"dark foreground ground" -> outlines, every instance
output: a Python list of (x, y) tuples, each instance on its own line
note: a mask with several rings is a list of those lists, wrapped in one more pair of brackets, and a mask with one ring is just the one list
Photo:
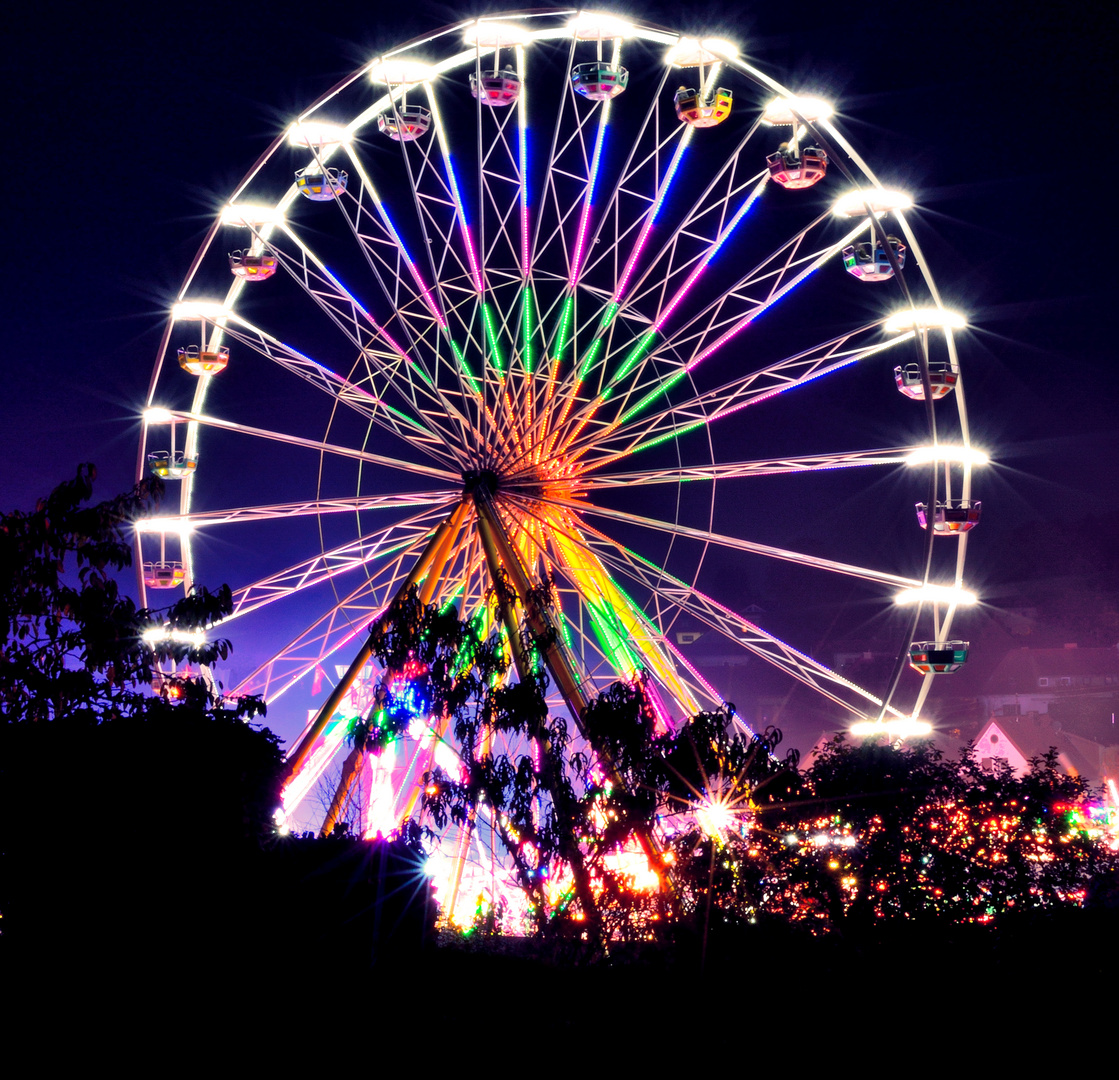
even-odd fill
[(66, 1049), (151, 1062), (151, 1055), (221, 1055), (223, 1060), (288, 1065), (304, 1060), (335, 1071), (339, 1041), (358, 1040), (347, 1053), (406, 1055), (409, 1072), (444, 1071), (446, 1055), (496, 1056), (492, 1069), (478, 1061), (466, 1073), (511, 1071), (555, 1073), (553, 1058), (574, 1053), (578, 1061), (660, 1062), (671, 1071), (764, 1060), (802, 1076), (809, 1062), (903, 1054), (907, 1070), (926, 1076), (935, 1061), (1000, 1064), (1027, 1063), (1034, 1054), (1080, 1054), (1088, 1045), (1113, 1045), (1114, 985), (1119, 966), (1119, 912), (1080, 910), (1032, 915), (999, 927), (901, 926), (857, 942), (836, 935), (816, 937), (779, 925), (712, 931), (704, 956), (699, 941), (685, 938), (673, 947), (629, 947), (589, 963), (568, 946), (547, 946), (516, 938), (435, 940), (421, 947), (391, 938), (378, 956), (365, 951), (357, 925), (351, 941), (302, 923), (294, 908), (282, 933), (270, 919), (264, 939), (241, 920), (241, 933), (203, 938), (127, 937), (6, 958), (7, 1044), (46, 1047), (62, 1031)]

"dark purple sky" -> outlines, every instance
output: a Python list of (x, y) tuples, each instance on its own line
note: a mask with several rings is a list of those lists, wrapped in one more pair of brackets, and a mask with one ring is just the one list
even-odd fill
[[(1046, 514), (1073, 516), (1112, 511), (1117, 490), (1119, 369), (1108, 307), (1112, 297), (1111, 181), (1119, 167), (1109, 129), (1115, 103), (1116, 19), (1088, 0), (1066, 4), (921, 0), (907, 4), (823, 3), (632, 8), (665, 26), (732, 37), (757, 64), (791, 87), (816, 87), (841, 103), (849, 134), (877, 170), (913, 190), (922, 209), (922, 235), (945, 299), (968, 311), (973, 325), (964, 356), (975, 442), (990, 448), (1000, 466), (984, 481), (985, 521), (973, 547), (977, 575), (997, 575), (1000, 551), (1026, 523)], [(468, 11), (433, 4), (395, 5), (392, 18), (364, 5), (308, 5), (279, 0), (268, 5), (195, 3), (174, 9), (74, 8), (48, 3), (27, 7), (7, 49), (13, 87), (5, 97), (11, 125), (5, 242), (11, 272), (5, 295), (6, 391), (0, 398), (0, 501), (5, 509), (29, 504), (86, 459), (98, 464), (103, 497), (132, 484), (139, 412), (167, 307), (217, 206), (292, 114), (379, 50), (463, 17)]]

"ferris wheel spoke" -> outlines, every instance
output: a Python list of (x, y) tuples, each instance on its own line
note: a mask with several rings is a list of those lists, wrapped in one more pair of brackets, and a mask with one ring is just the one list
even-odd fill
[[(566, 402), (559, 423), (563, 423), (583, 382), (597, 371), (598, 377), (594, 392), (597, 397), (603, 397), (609, 359), (615, 354), (603, 346), (607, 333), (613, 329), (618, 312), (628, 315), (636, 313), (643, 295), (639, 289), (656, 267), (664, 270), (658, 277), (660, 294), (656, 316), (631, 346), (614, 381), (624, 378), (629, 366), (638, 361), (655, 340), (665, 322), (693, 288), (713, 260), (751, 210), (765, 188), (768, 172), (752, 178), (746, 185), (733, 186), (734, 169), (740, 153), (760, 124), (759, 119), (740, 143), (739, 149), (723, 171), (728, 174), (728, 191), (709, 205), (708, 198), (716, 188), (719, 177), (714, 180), (693, 206), (681, 228), (675, 231), (635, 285), (635, 295), (623, 304), (629, 278), (677, 170), (679, 159), (688, 145), (687, 137), (694, 129), (689, 127), (679, 144), (657, 198), (651, 207), (636, 243), (619, 278), (613, 297), (583, 353), (581, 362), (569, 372), (565, 381)], [(706, 216), (715, 216), (717, 226), (713, 235), (692, 235), (704, 245), (678, 266), (673, 266), (679, 241), (686, 228), (695, 229)], [(688, 277), (666, 304), (666, 298), (671, 279), (687, 270)], [(732, 200), (748, 185), (750, 192), (726, 222)]]
[(350, 513), (380, 510), (397, 510), (431, 506), (445, 506), (457, 496), (458, 492), (445, 490), (436, 492), (326, 499), (317, 498), (287, 503), (249, 506), (225, 510), (195, 511), (183, 517), (159, 518), (160, 523), (168, 526), (173, 525), (192, 530), (196, 527), (243, 523), (247, 522), (279, 520), (295, 517), (316, 517), (323, 514), (346, 512)]
[(666, 640), (658, 627), (652, 623), (612, 577), (588, 548), (584, 537), (577, 524), (572, 525), (577, 537), (569, 537), (566, 530), (553, 529), (551, 534), (560, 560), (588, 609), (600, 650), (611, 659), (615, 671), (623, 678), (635, 679), (642, 669), (652, 672), (669, 692), (683, 715), (690, 716), (699, 711), (698, 701), (681, 681), (668, 652)]
[[(392, 311), (399, 320), (406, 339), (406, 347), (398, 342), (385, 326), (381, 324), (288, 225), (284, 232), (299, 251), (298, 258), (277, 247), (271, 248), (290, 275), (316, 304), (336, 323), (362, 355), (378, 361), (382, 367), (391, 364), (385, 373), (390, 379), (403, 369), (413, 395), (421, 389), (431, 395), (435, 388), (434, 378), (427, 365), (409, 321), (399, 315), (411, 298), (393, 294), (386, 284), (380, 267), (367, 257), (370, 267)], [(399, 266), (391, 267), (394, 281), (400, 282)], [(377, 351), (372, 344), (379, 340), (387, 350)], [(418, 388), (413, 381), (417, 376), (421, 384)]]
[(233, 694), (263, 694), (269, 702), (275, 700), (338, 650), (367, 634), (370, 623), (381, 615), (409, 577), (413, 560), (419, 549), (430, 540), (432, 533), (429, 520), (428, 527), (421, 531), (406, 545), (387, 545), (382, 553), (388, 561), (294, 637), (277, 655), (257, 668), (234, 689)]
[(905, 464), (912, 449), (900, 448), (855, 451), (840, 453), (721, 463), (714, 465), (614, 472), (602, 475), (593, 473), (579, 477), (580, 489), (589, 491), (625, 487), (667, 484), (676, 485), (684, 482), (725, 480), (743, 477), (806, 473), (860, 467)]
[[(269, 249), (291, 276), (347, 338), (356, 350), (371, 385), (376, 376), (380, 379), (379, 395), (392, 390), (409, 404), (414, 414), (423, 414), (431, 427), (440, 430), (447, 441), (467, 445), (478, 440), (479, 434), (447, 393), (440, 390), (425, 355), (422, 336), (418, 336), (401, 315), (402, 300), (385, 292), (401, 321), (408, 346), (406, 350), (341, 283), (331, 271), (286, 223), (283, 231), (298, 249), (298, 258), (270, 244)], [(383, 280), (374, 266), (374, 272), (383, 285)], [(437, 356), (430, 356), (438, 368)], [(377, 341), (388, 347), (376, 348)], [(430, 319), (424, 325), (435, 325)]]
[[(847, 348), (843, 347), (858, 335), (877, 328), (881, 324), (875, 323), (733, 380), (715, 389), (682, 400), (658, 412), (648, 409), (660, 390), (652, 392), (610, 424), (596, 428), (591, 426), (589, 435), (580, 440), (580, 446), (594, 448), (587, 456), (587, 468), (601, 468), (606, 464), (727, 417), (750, 405), (756, 404), (841, 370), (913, 339), (912, 331), (884, 341)], [(648, 418), (634, 423), (645, 411)]]
[[(867, 714), (851, 704), (852, 696), (878, 708), (882, 705), (881, 699), (725, 607), (696, 589), (643, 559), (606, 537), (601, 537), (598, 545), (592, 541), (603, 562), (655, 592), (676, 608), (748, 650), (825, 697), (865, 718)], [(891, 706), (888, 711), (897, 717), (902, 714)], [(665, 588), (664, 581), (668, 580), (672, 583)]]
[(579, 512), (585, 516), (600, 517), (653, 530), (662, 533), (734, 550), (738, 550), (813, 567), (818, 569), (903, 588), (914, 588), (922, 585), (919, 580), (885, 572), (749, 541), (706, 530), (687, 527), (674, 523), (592, 505), (549, 498), (548, 503)]
[[(552, 578), (554, 569), (571, 583), (570, 594), (575, 598), (573, 614), (565, 614), (561, 604), (557, 610), (559, 629), (569, 650), (585, 663), (592, 654), (599, 654), (616, 676), (628, 680), (643, 677), (641, 672), (652, 673), (671, 696), (682, 716), (691, 716), (698, 712), (701, 697), (716, 705), (721, 699), (704, 680), (690, 681), (681, 675), (680, 667), (696, 675), (689, 664), (680, 664), (681, 656), (656, 623), (647, 616), (603, 566), (586, 544), (586, 528), (576, 514), (549, 514), (538, 501), (514, 498), (515, 510), (505, 506), (519, 526), (530, 554), (534, 547), (544, 562), (545, 580)], [(580, 638), (581, 647), (575, 650), (571, 635)]]
[[(367, 172), (352, 143), (346, 144), (349, 161), (360, 179), (359, 189), (353, 200), (356, 211), (356, 219), (344, 214), (348, 226), (358, 242), (372, 270), (374, 261), (382, 263), (386, 271), (394, 274), (395, 290), (407, 289), (408, 300), (418, 301), (436, 323), (444, 326), (445, 314), (436, 299), (433, 273), (431, 285), (425, 278), (417, 262), (407, 247), (378, 189)], [(378, 250), (383, 247), (390, 248), (408, 271), (407, 277), (395, 272), (399, 268), (384, 261)], [(407, 307), (407, 303), (401, 303), (401, 294), (386, 287), (378, 272), (378, 279), (389, 302), (398, 311)], [(374, 232), (366, 232), (362, 226), (366, 221)]]
[[(455, 483), (461, 480), (461, 471), (450, 471), (436, 467), (339, 445), (259, 428), (219, 419), (214, 416), (181, 410), (162, 410), (172, 422), (180, 421), (198, 426), (233, 432), (255, 438), (278, 442), (319, 453), (348, 458), (366, 463)], [(156, 424), (162, 421), (148, 421)]]
[(365, 569), (381, 560), (397, 560), (404, 554), (411, 553), (429, 537), (433, 529), (446, 514), (447, 503), (435, 510), (426, 510), (295, 564), (238, 589), (233, 593), (233, 609), (226, 622), (250, 613), (266, 605), (319, 586), (354, 570)]
[[(828, 212), (823, 213), (779, 245), (698, 311), (684, 303), (700, 278), (758, 203), (769, 186), (768, 169), (750, 178), (732, 194), (748, 189), (728, 221), (723, 222), (729, 210), (729, 199), (714, 205), (709, 212), (718, 214), (719, 229), (713, 236), (708, 233), (698, 234), (693, 229), (679, 232), (669, 240), (656, 277), (643, 292), (635, 293), (634, 302), (656, 299), (655, 323), (666, 347), (679, 347), (679, 340), (692, 326), (705, 320), (717, 326), (733, 321), (733, 315), (719, 321), (721, 310), (735, 300), (751, 305), (772, 297), (786, 282), (790, 274), (833, 254), (839, 249), (834, 245), (826, 245), (818, 250), (803, 254), (807, 239), (833, 216)], [(678, 330), (666, 335), (662, 328), (683, 303), (686, 320)], [(688, 277), (669, 295), (670, 284), (686, 272)], [(692, 241), (681, 258), (673, 258), (684, 240)]]
[(257, 668), (231, 691), (232, 696), (260, 695), (270, 702), (274, 702), (338, 651), (365, 637), (369, 624), (381, 614), (385, 604), (379, 603), (380, 595), (369, 582), (365, 582), (294, 639), (274, 656)]
[[(434, 373), (436, 385), (448, 389), (440, 378), (441, 371), (450, 374), (461, 397), (466, 400), (479, 394), (478, 372), (474, 371), (464, 351), (462, 335), (473, 336), (473, 317), (469, 312), (463, 321), (463, 304), (455, 298), (455, 287), (448, 283), (447, 259), (457, 260), (459, 273), (465, 276), (470, 273), (470, 266), (460, 258), (455, 240), (456, 221), (465, 242), (469, 243), (469, 234), (458, 211), (457, 184), (449, 157), (444, 153), (443, 162), (448, 171), (444, 177), (432, 163), (432, 142), (421, 154), (418, 172), (414, 171), (409, 150), (413, 143), (401, 139), (400, 146), (421, 235), (428, 241), (424, 244), (431, 283), (427, 283), (416, 261), (409, 252), (380, 195), (356, 153), (350, 148), (351, 159), (361, 178), (360, 195), (373, 202), (374, 210), (370, 211), (363, 201), (359, 202), (368, 217), (382, 224), (417, 288), (422, 305), (395, 304), (396, 314), (404, 325), (411, 325), (417, 314), (426, 309), (439, 331), (434, 342), (429, 336), (432, 323), (425, 314), (409, 333), (413, 340), (427, 340), (435, 352)], [(430, 84), (424, 83), (438, 131), (442, 129), (438, 108)], [(365, 235), (356, 230), (368, 257), (374, 253)], [(440, 190), (434, 196), (427, 191), (426, 178), (432, 178)], [(439, 250), (439, 261), (435, 261), (435, 247)], [(457, 331), (451, 324), (452, 317), (458, 326)]]
[[(757, 318), (794, 289), (868, 226), (863, 222), (852, 232), (810, 259), (805, 266), (786, 280), (780, 273), (765, 300), (747, 302), (746, 310), (721, 316), (722, 309), (735, 295), (733, 290), (724, 294), (687, 323), (685, 327), (659, 342), (660, 330), (652, 327), (630, 345), (616, 351), (616, 355), (625, 355), (615, 373), (597, 395), (567, 420), (568, 434), (564, 449), (574, 448), (574, 438), (609, 399), (614, 398), (612, 428), (619, 427), (670, 391), (705, 359), (720, 349)], [(686, 342), (687, 348), (680, 360), (669, 359), (671, 350), (679, 351), (682, 334), (705, 317), (708, 323)], [(642, 383), (642, 375), (655, 363), (654, 373)]]
[(224, 330), (228, 335), (288, 371), (306, 381), (335, 400), (401, 438), (416, 448), (448, 464), (455, 465), (457, 461), (444, 440), (424, 423), (387, 402), (381, 397), (335, 372), (238, 316), (232, 313)]
[[(532, 247), (532, 264), (562, 265), (569, 285), (578, 277), (579, 266), (587, 231), (609, 111), (609, 101), (596, 101), (581, 113), (570, 85), (565, 85), (560, 97), (557, 116), (540, 199), (540, 210)], [(573, 235), (568, 236), (567, 224), (573, 222)], [(571, 117), (570, 125), (564, 124), (565, 114)]]
[[(644, 295), (643, 286), (655, 275), (663, 299), (672, 280), (701, 258), (703, 269), (731, 236), (749, 213), (764, 190), (768, 176), (768, 169), (749, 176), (744, 180), (738, 179), (743, 153), (761, 126), (760, 116), (749, 128), (736, 147), (689, 209), (679, 218), (677, 226), (633, 283), (630, 303), (634, 304)], [(699, 245), (700, 252), (678, 263), (675, 258), (680, 238), (687, 238)], [(623, 271), (617, 298), (620, 302), (627, 291), (628, 275)], [(750, 191), (732, 214), (733, 201), (745, 191)], [(625, 270), (631, 271), (631, 266), (642, 245), (641, 239)], [(657, 196), (662, 201), (668, 193), (666, 184)], [(694, 283), (691, 277), (683, 292)], [(659, 306), (657, 319), (662, 322)]]

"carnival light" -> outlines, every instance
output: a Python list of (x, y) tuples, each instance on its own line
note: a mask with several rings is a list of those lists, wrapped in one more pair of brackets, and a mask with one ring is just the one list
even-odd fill
[(435, 77), (436, 71), (432, 65), (414, 59), (398, 58), (390, 58), (374, 62), (369, 69), (369, 77), (375, 82), (392, 86), (410, 85), (429, 81)]
[(905, 457), (905, 464), (913, 466), (934, 463), (954, 463), (975, 466), (989, 464), (988, 454), (970, 447), (940, 444), (933, 446), (926, 446), (915, 448)]
[(313, 120), (298, 120), (291, 125), (288, 132), (288, 141), (290, 145), (312, 149), (320, 149), (344, 144), (350, 140), (351, 134), (345, 126), (335, 123)]
[(185, 301), (177, 303), (172, 307), (171, 316), (174, 321), (204, 319), (213, 321), (226, 320), (234, 316), (232, 312), (224, 303), (218, 301)]
[(832, 213), (836, 216), (852, 218), (867, 215), (868, 210), (878, 216), (893, 210), (904, 210), (913, 207), (913, 199), (907, 193), (879, 188), (849, 191), (833, 203)]
[(501, 48), (522, 45), (531, 40), (532, 34), (527, 28), (514, 24), (479, 20), (464, 31), (463, 39), (466, 44), (486, 48)]
[(886, 320), (884, 328), (887, 332), (896, 333), (904, 330), (937, 328), (954, 329), (963, 329), (968, 325), (965, 317), (959, 313), (942, 308), (915, 308), (895, 313)]
[(222, 211), (221, 220), (223, 225), (249, 227), (255, 228), (270, 225), (281, 226), (285, 224), (285, 217), (283, 211), (276, 207), (248, 204), (227, 204)]
[(152, 648), (163, 643), (186, 644), (196, 648), (205, 644), (206, 636), (204, 630), (184, 630), (161, 625), (151, 627), (142, 632), (141, 639)]
[(774, 125), (789, 125), (799, 122), (798, 117), (810, 123), (830, 118), (834, 111), (833, 106), (827, 101), (811, 96), (776, 97), (766, 106), (762, 117), (765, 122)]
[(909, 717), (898, 717), (886, 721), (868, 720), (855, 723), (848, 729), (851, 734), (860, 737), (871, 737), (881, 735), (886, 735), (893, 739), (899, 739), (928, 736), (932, 731), (932, 724)]
[(165, 516), (155, 516), (139, 519), (133, 523), (137, 532), (164, 534), (171, 533), (186, 536), (192, 535), (193, 525), (189, 518)]
[(926, 602), (964, 606), (971, 606), (978, 602), (977, 594), (958, 586), (949, 586), (928, 584), (919, 587), (901, 590), (894, 597), (895, 604), (903, 606), (909, 604)]
[(667, 51), (666, 63), (676, 66), (695, 66), (713, 64), (725, 59), (735, 59), (739, 53), (738, 46), (727, 40), (713, 37), (700, 40), (695, 38), (683, 37)]
[(175, 418), (171, 411), (165, 408), (159, 407), (151, 407), (144, 410), (141, 415), (144, 422), (148, 424), (173, 422)]

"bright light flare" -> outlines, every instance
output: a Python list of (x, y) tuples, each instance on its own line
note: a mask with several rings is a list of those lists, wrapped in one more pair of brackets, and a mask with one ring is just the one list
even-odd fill
[(895, 739), (918, 737), (924, 737), (932, 733), (932, 725), (912, 717), (900, 717), (884, 722), (878, 720), (857, 722), (849, 728), (850, 734), (859, 737), (871, 737), (884, 734)]
[(392, 58), (376, 62), (369, 68), (369, 76), (373, 82), (394, 86), (416, 84), (432, 80), (436, 73), (434, 66), (418, 60), (401, 58)]
[(625, 38), (631, 34), (634, 28), (632, 23), (608, 13), (590, 12), (582, 12), (568, 24), (568, 28), (576, 39), (583, 40), (597, 40), (600, 36), (605, 39)]
[(151, 647), (166, 642), (188, 644), (194, 647), (201, 647), (206, 641), (205, 631), (199, 630), (190, 631), (164, 626), (155, 626), (143, 631), (141, 636), (143, 641)]
[(163, 423), (169, 423), (174, 421), (174, 417), (170, 410), (160, 407), (152, 407), (144, 410), (142, 414), (143, 421), (148, 424)]
[(723, 794), (710, 799), (701, 804), (696, 811), (696, 820), (700, 827), (709, 837), (718, 838), (733, 824), (736, 810)]
[(196, 319), (218, 320), (229, 319), (233, 312), (220, 301), (183, 301), (173, 305), (171, 312), (172, 319), (176, 321)]
[(895, 595), (894, 600), (895, 604), (902, 606), (920, 602), (928, 602), (964, 606), (970, 606), (977, 603), (978, 599), (975, 593), (957, 586), (947, 586), (930, 584), (914, 588), (902, 590)]
[(178, 517), (169, 517), (164, 516), (144, 518), (136, 521), (134, 525), (136, 531), (142, 533), (165, 534), (170, 533), (182, 536), (190, 535), (193, 531), (193, 524), (189, 519)]
[(246, 227), (258, 227), (268, 225), (283, 225), (285, 220), (283, 212), (279, 208), (248, 204), (229, 204), (222, 209), (221, 220), (223, 225)]
[(897, 333), (905, 330), (938, 328), (957, 329), (967, 328), (967, 320), (962, 314), (942, 308), (914, 308), (895, 313), (886, 320), (883, 328), (890, 333)]
[(666, 63), (681, 67), (698, 66), (702, 64), (713, 64), (725, 59), (735, 59), (739, 53), (738, 47), (732, 42), (718, 38), (706, 38), (702, 39), (682, 38), (666, 53)]
[(527, 28), (513, 24), (497, 22), (479, 21), (466, 29), (463, 36), (466, 44), (484, 48), (505, 48), (524, 44), (531, 39), (531, 33)]
[(828, 119), (834, 114), (834, 108), (830, 103), (822, 99), (809, 96), (792, 96), (773, 99), (766, 107), (763, 113), (763, 121), (773, 125), (791, 125), (799, 123), (798, 117), (808, 122)]
[(989, 464), (989, 458), (986, 453), (972, 448), (954, 445), (937, 445), (916, 448), (908, 454), (904, 460), (907, 465), (915, 466), (933, 463), (951, 463), (975, 466)]
[(324, 121), (304, 120), (294, 122), (288, 130), (288, 141), (291, 146), (320, 149), (326, 146), (335, 146), (350, 141), (351, 135), (347, 128), (342, 125)]
[(868, 208), (877, 216), (892, 210), (903, 210), (913, 207), (913, 200), (908, 194), (898, 191), (876, 188), (851, 191), (842, 196), (833, 204), (832, 213), (837, 216), (848, 218), (866, 216)]

